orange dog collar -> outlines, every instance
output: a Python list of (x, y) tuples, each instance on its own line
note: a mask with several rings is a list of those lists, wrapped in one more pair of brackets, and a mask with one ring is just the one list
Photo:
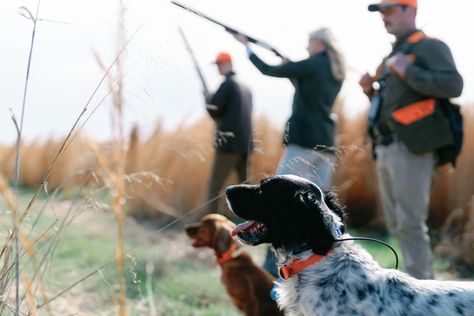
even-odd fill
[(215, 254), (217, 263), (221, 265), (233, 259), (234, 259), (234, 253), (238, 248), (237, 244), (235, 243), (233, 243), (229, 249), (223, 253), (220, 254), (216, 252)]
[(297, 274), (312, 265), (320, 261), (328, 255), (330, 253), (334, 251), (331, 248), (326, 255), (322, 255), (314, 254), (308, 258), (304, 260), (297, 259), (288, 264), (284, 265), (279, 268), (279, 276), (283, 279), (287, 279)]

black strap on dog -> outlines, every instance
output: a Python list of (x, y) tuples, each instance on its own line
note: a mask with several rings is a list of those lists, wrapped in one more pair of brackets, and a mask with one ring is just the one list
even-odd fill
[(399, 263), (399, 259), (397, 254), (394, 248), (387, 243), (383, 241), (374, 238), (364, 237), (349, 237), (351, 238), (346, 238), (334, 240), (334, 243), (342, 242), (347, 241), (370, 241), (379, 243), (389, 248), (393, 253), (395, 257), (395, 269), (398, 269)]
[[(395, 249), (387, 243), (378, 239), (366, 237), (349, 237), (351, 238), (336, 239), (332, 241), (328, 242), (318, 243), (318, 245), (337, 243), (347, 241), (369, 241), (376, 242), (385, 246), (390, 249), (393, 253), (395, 258), (395, 269), (398, 269), (399, 265), (399, 260), (398, 255)], [(296, 254), (312, 249), (312, 247), (306, 243), (298, 244), (295, 243), (284, 248), (287, 250), (287, 251)]]

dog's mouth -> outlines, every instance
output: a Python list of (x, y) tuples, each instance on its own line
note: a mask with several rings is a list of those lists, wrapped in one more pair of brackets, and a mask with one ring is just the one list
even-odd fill
[(200, 240), (196, 239), (195, 239), (192, 244), (193, 247), (197, 248), (201, 247), (205, 247), (206, 245), (205, 243)]
[(266, 242), (266, 238), (268, 234), (268, 230), (266, 226), (262, 223), (254, 220), (250, 220), (236, 226), (231, 233), (232, 236), (236, 236), (245, 243), (251, 245), (257, 245)]

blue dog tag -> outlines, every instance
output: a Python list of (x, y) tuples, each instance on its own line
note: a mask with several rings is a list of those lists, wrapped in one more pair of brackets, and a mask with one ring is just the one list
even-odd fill
[(274, 285), (271, 291), (270, 292), (270, 296), (272, 300), (277, 301), (278, 297), (278, 295), (277, 290), (280, 284), (283, 280), (282, 278), (278, 278), (278, 279), (275, 283), (274, 281)]

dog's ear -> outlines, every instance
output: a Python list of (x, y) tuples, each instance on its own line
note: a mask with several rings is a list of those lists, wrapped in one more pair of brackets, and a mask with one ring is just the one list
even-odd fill
[(341, 232), (344, 233), (345, 231), (345, 223), (346, 221), (344, 209), (339, 202), (336, 195), (333, 191), (327, 191), (325, 192), (324, 193), (324, 199), (327, 206), (338, 216), (339, 216), (343, 225), (341, 228)]
[(318, 207), (319, 202), (316, 196), (313, 192), (305, 190), (300, 190), (295, 193), (295, 195), (294, 199), (299, 203), (303, 204), (304, 207), (308, 209), (317, 209)]
[(325, 223), (321, 207), (320, 196), (311, 190), (306, 190), (298, 190), (295, 194), (295, 199), (296, 203), (294, 209), (291, 210), (293, 217), (297, 218), (297, 224), (293, 225), (295, 230), (291, 233), (299, 236), (299, 240), (295, 239), (296, 242), (305, 242), (310, 245), (314, 253), (321, 254), (326, 254), (328, 250), (332, 247), (332, 243), (334, 239), (329, 229)]
[(229, 249), (233, 241), (231, 234), (231, 229), (225, 225), (218, 225), (215, 232), (214, 236), (214, 240), (213, 247), (216, 251), (221, 253), (224, 252)]
[(190, 224), (185, 226), (185, 230), (187, 234), (190, 238), (192, 238), (196, 237), (199, 230), (200, 224)]

